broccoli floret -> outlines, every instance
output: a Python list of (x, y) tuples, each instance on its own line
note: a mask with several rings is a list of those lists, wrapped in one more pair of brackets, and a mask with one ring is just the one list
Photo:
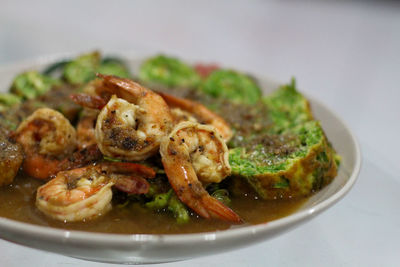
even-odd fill
[(248, 76), (237, 71), (221, 69), (216, 71), (212, 72), (200, 87), (202, 91), (214, 97), (228, 99), (236, 103), (254, 104), (260, 99), (262, 94), (260, 89), (254, 80)]
[(175, 194), (174, 192), (170, 199), (168, 205), (168, 210), (171, 211), (176, 219), (177, 223), (179, 223), (180, 224), (189, 222), (189, 213), (186, 207), (178, 198)]
[(20, 74), (16, 76), (12, 84), (10, 91), (20, 97), (24, 99), (33, 99), (45, 93), (50, 90), (53, 85), (59, 84), (59, 81), (45, 75), (43, 75), (36, 71), (29, 71)]
[(68, 63), (65, 67), (63, 72), (63, 76), (68, 83), (75, 84), (83, 84), (95, 78), (96, 71), (100, 65), (100, 53), (96, 51), (91, 53), (82, 55)]
[(98, 73), (100, 73), (108, 75), (113, 75), (124, 78), (130, 78), (130, 74), (128, 69), (124, 63), (120, 60), (115, 58), (106, 58), (104, 59), (103, 59), (100, 65), (97, 70)]
[(13, 106), (13, 105), (21, 103), (21, 98), (18, 96), (14, 94), (10, 93), (0, 93), (0, 105), (4, 106), (5, 107)]
[(153, 195), (153, 200), (145, 204), (146, 207), (154, 210), (158, 210), (165, 209), (165, 208), (173, 214), (176, 219), (177, 223), (187, 223), (189, 220), (189, 213), (186, 207), (178, 198), (172, 189), (171, 189), (167, 192)]
[(165, 193), (157, 194), (153, 196), (153, 200), (149, 202), (148, 202), (144, 205), (148, 208), (156, 210), (159, 210), (163, 208), (167, 207), (168, 204), (172, 194), (172, 189)]
[(101, 56), (99, 52), (96, 51), (94, 52), (82, 55), (72, 60), (63, 60), (55, 63), (46, 68), (43, 73), (49, 75), (55, 75), (60, 72), (62, 72), (62, 75), (66, 81), (72, 84), (83, 84), (95, 78), (95, 73), (100, 73), (108, 75), (113, 75), (124, 78), (130, 78), (129, 70), (122, 60), (115, 58), (111, 57), (105, 58), (101, 61)]
[(168, 87), (194, 87), (198, 85), (200, 81), (200, 77), (192, 67), (184, 63), (178, 59), (173, 57), (169, 57), (164, 55), (159, 55), (148, 59), (141, 65), (139, 73), (139, 77), (142, 82), (152, 83), (156, 83), (164, 85)]

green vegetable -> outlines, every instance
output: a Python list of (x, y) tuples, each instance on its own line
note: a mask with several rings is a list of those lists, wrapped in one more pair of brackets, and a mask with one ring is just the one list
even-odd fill
[(231, 70), (225, 70), (223, 69), (212, 72), (200, 87), (202, 91), (214, 97), (228, 99), (236, 103), (255, 104), (261, 97), (261, 91), (257, 84), (248, 76), (238, 72)]
[(6, 93), (0, 93), (0, 112), (2, 112), (6, 110), (12, 106), (21, 102), (21, 98), (15, 95), (16, 94)]
[(172, 212), (177, 221), (177, 223), (185, 223), (189, 221), (189, 213), (187, 209), (183, 203), (178, 199), (176, 195), (171, 188), (168, 192), (154, 195), (152, 201), (146, 203), (145, 206), (148, 208), (155, 210), (160, 210), (166, 208), (171, 212)]
[(156, 184), (150, 183), (149, 191), (144, 195), (148, 198), (153, 198), (157, 193), (158, 195), (159, 190), (159, 186)]
[(273, 188), (288, 188), (289, 186), (289, 180), (283, 176), (279, 177), (281, 178), (281, 181), (276, 182), (273, 186)]
[(336, 165), (339, 167), (341, 165), (342, 157), (340, 155), (336, 154), (335, 155), (335, 159), (334, 157)]
[(96, 51), (91, 53), (82, 55), (67, 64), (64, 69), (63, 76), (68, 83), (75, 84), (83, 84), (95, 78), (95, 74), (100, 64), (100, 53)]
[(43, 74), (48, 76), (52, 76), (57, 72), (63, 71), (65, 66), (69, 63), (70, 63), (70, 60), (63, 60), (58, 62), (57, 62), (49, 66), (42, 72)]
[(200, 77), (194, 69), (190, 66), (182, 62), (178, 59), (173, 57), (168, 57), (164, 55), (158, 55), (147, 60), (141, 65), (139, 73), (139, 77), (142, 82), (158, 83), (170, 87), (194, 87), (198, 85), (200, 81)]
[(130, 74), (128, 69), (124, 63), (120, 60), (115, 58), (107, 58), (103, 59), (100, 65), (97, 70), (97, 72), (102, 74), (113, 75), (124, 78), (130, 78)]
[(59, 81), (45, 75), (40, 74), (36, 71), (29, 71), (20, 74), (16, 76), (14, 80), (10, 91), (14, 93), (24, 99), (33, 99), (45, 93), (50, 90), (52, 86), (58, 84)]
[(274, 126), (275, 132), (279, 133), (286, 129), (293, 127), (301, 123), (309, 121), (313, 119), (309, 103), (306, 98), (297, 91), (296, 87), (296, 83), (294, 78), (292, 78), (291, 83), (282, 86), (272, 94), (264, 98), (263, 97), (263, 101), (268, 107), (269, 116), (275, 125)]
[[(255, 132), (250, 138), (260, 139), (262, 141), (251, 147), (238, 147), (231, 149), (229, 159), (232, 169), (232, 174), (243, 177), (263, 199), (285, 198), (309, 195), (313, 191), (330, 182), (336, 175), (337, 168), (335, 152), (330, 145), (318, 121), (313, 120), (308, 101), (296, 90), (295, 82), (293, 79), (290, 84), (282, 86), (271, 95), (264, 98), (263, 102), (268, 111), (264, 120), (271, 120), (274, 124), (263, 131)], [(261, 135), (262, 139), (256, 136)]]
[(106, 156), (103, 156), (103, 159), (107, 161), (116, 162), (122, 162), (122, 160)]
[[(63, 76), (68, 83), (75, 84), (82, 84), (86, 83), (95, 78), (95, 73), (100, 73), (108, 75), (113, 75), (124, 78), (128, 78), (131, 76), (127, 67), (124, 62), (116, 58), (105, 58), (101, 61), (101, 56), (99, 52), (96, 51), (94, 52), (82, 55), (75, 59), (71, 61), (66, 63), (63, 72)], [(61, 63), (59, 65), (55, 65), (54, 67), (46, 71), (51, 72), (56, 69), (64, 67)]]
[(155, 195), (152, 201), (146, 203), (145, 206), (148, 208), (152, 209), (157, 210), (167, 207), (168, 204), (172, 194), (172, 189), (170, 189), (167, 193), (163, 193)]
[(6, 106), (11, 106), (17, 104), (19, 104), (21, 102), (21, 98), (15, 95), (16, 94), (6, 93), (0, 93), (0, 104)]
[(186, 207), (185, 206), (178, 198), (175, 194), (173, 194), (170, 199), (168, 205), (168, 210), (172, 212), (177, 221), (177, 223), (181, 224), (189, 222), (189, 213)]
[(230, 205), (231, 201), (230, 197), (229, 196), (229, 191), (225, 189), (220, 189), (216, 190), (210, 195), (215, 198), (224, 204), (228, 206)]

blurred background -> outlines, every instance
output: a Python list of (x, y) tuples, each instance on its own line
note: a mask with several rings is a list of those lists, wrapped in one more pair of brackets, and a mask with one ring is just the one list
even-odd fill
[[(314, 265), (335, 266), (373, 266), (377, 264), (388, 266), (399, 262), (399, 257), (394, 254), (400, 246), (390, 241), (400, 237), (400, 214), (386, 203), (400, 203), (398, 196), (400, 164), (398, 153), (400, 146), (398, 135), (400, 130), (399, 86), (400, 70), (400, 2), (392, 1), (123, 1), (4, 1), (0, 2), (0, 65), (67, 52), (80, 53), (98, 49), (102, 51), (159, 51), (185, 58), (189, 58), (205, 62), (214, 62), (272, 78), (283, 83), (295, 76), (301, 91), (321, 101), (343, 118), (358, 137), (363, 151), (364, 164), (360, 179), (353, 191), (339, 204), (312, 222), (277, 239), (234, 252), (187, 262), (193, 265), (218, 264), (228, 263), (232, 266), (263, 266), (267, 261), (273, 266), (310, 266)], [(89, 263), (27, 249), (1, 241), (2, 251), (8, 252), (4, 259), (12, 264), (12, 256), (23, 252), (30, 255), (35, 263), (44, 258), (53, 263), (72, 263), (92, 266)], [(374, 228), (370, 219), (380, 221), (382, 227)], [(380, 245), (393, 246), (397, 249), (379, 250)], [(285, 252), (288, 243), (296, 251)], [(348, 219), (354, 212), (358, 217), (353, 221)], [(370, 235), (375, 230), (372, 240)]]

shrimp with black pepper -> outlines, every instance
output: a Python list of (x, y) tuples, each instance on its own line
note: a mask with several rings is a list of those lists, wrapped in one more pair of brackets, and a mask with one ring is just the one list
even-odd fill
[(223, 139), (213, 126), (209, 125), (203, 125), (193, 122), (182, 122), (176, 126), (170, 134), (163, 139), (160, 149), (162, 160), (166, 174), (171, 185), (180, 200), (201, 216), (205, 218), (217, 218), (237, 223), (241, 222), (240, 217), (229, 208), (208, 194), (202, 185), (213, 182), (217, 184), (230, 174), (231, 170), (228, 159), (229, 152)]
[(40, 108), (23, 121), (16, 130), (15, 139), (22, 146), (25, 153), (25, 158), (23, 164), (23, 168), (26, 173), (36, 178), (45, 179), (61, 170), (64, 158), (72, 153), (76, 148), (76, 132), (74, 128), (66, 118), (60, 112), (47, 108)]
[(23, 168), (24, 172), (33, 177), (40, 179), (47, 179), (56, 174), (60, 171), (84, 166), (103, 157), (95, 144), (78, 150), (77, 141), (76, 130), (62, 114), (52, 109), (46, 108), (40, 108), (33, 113), (19, 125), (13, 137), (22, 147), (25, 155), (23, 163)]
[[(130, 80), (111, 76), (98, 74), (98, 77), (102, 78), (102, 82), (96, 84), (96, 93), (102, 98), (109, 98), (107, 104), (102, 108), (97, 120), (95, 131), (95, 135), (98, 146), (103, 154), (110, 157), (133, 161), (138, 161), (143, 160), (157, 153), (162, 137), (168, 134), (172, 127), (172, 117), (168, 106), (160, 95)], [(82, 96), (73, 96), (76, 101), (86, 106), (92, 105)], [(97, 97), (91, 96), (92, 102), (101, 103)]]

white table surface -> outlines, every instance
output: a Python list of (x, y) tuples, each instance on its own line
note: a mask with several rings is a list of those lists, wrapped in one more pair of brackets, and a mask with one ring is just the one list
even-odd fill
[[(182, 57), (193, 57), (207, 61), (222, 62), (226, 65), (263, 74), (286, 83), (294, 74), (302, 91), (317, 98), (339, 114), (349, 125), (360, 141), (363, 157), (363, 165), (358, 182), (349, 194), (336, 205), (310, 222), (274, 239), (231, 252), (175, 263), (169, 263), (164, 266), (400, 266), (400, 161), (399, 157), (400, 103), (400, 4), (395, 2), (305, 1), (301, 3), (294, 1), (221, 1), (217, 3), (213, 1), (109, 1), (0, 1), (0, 65), (45, 55), (66, 52), (84, 52), (96, 48), (106, 50), (130, 50), (146, 48), (165, 51)], [(27, 248), (0, 240), (0, 266), (104, 266), (108, 265), (84, 261)]]

